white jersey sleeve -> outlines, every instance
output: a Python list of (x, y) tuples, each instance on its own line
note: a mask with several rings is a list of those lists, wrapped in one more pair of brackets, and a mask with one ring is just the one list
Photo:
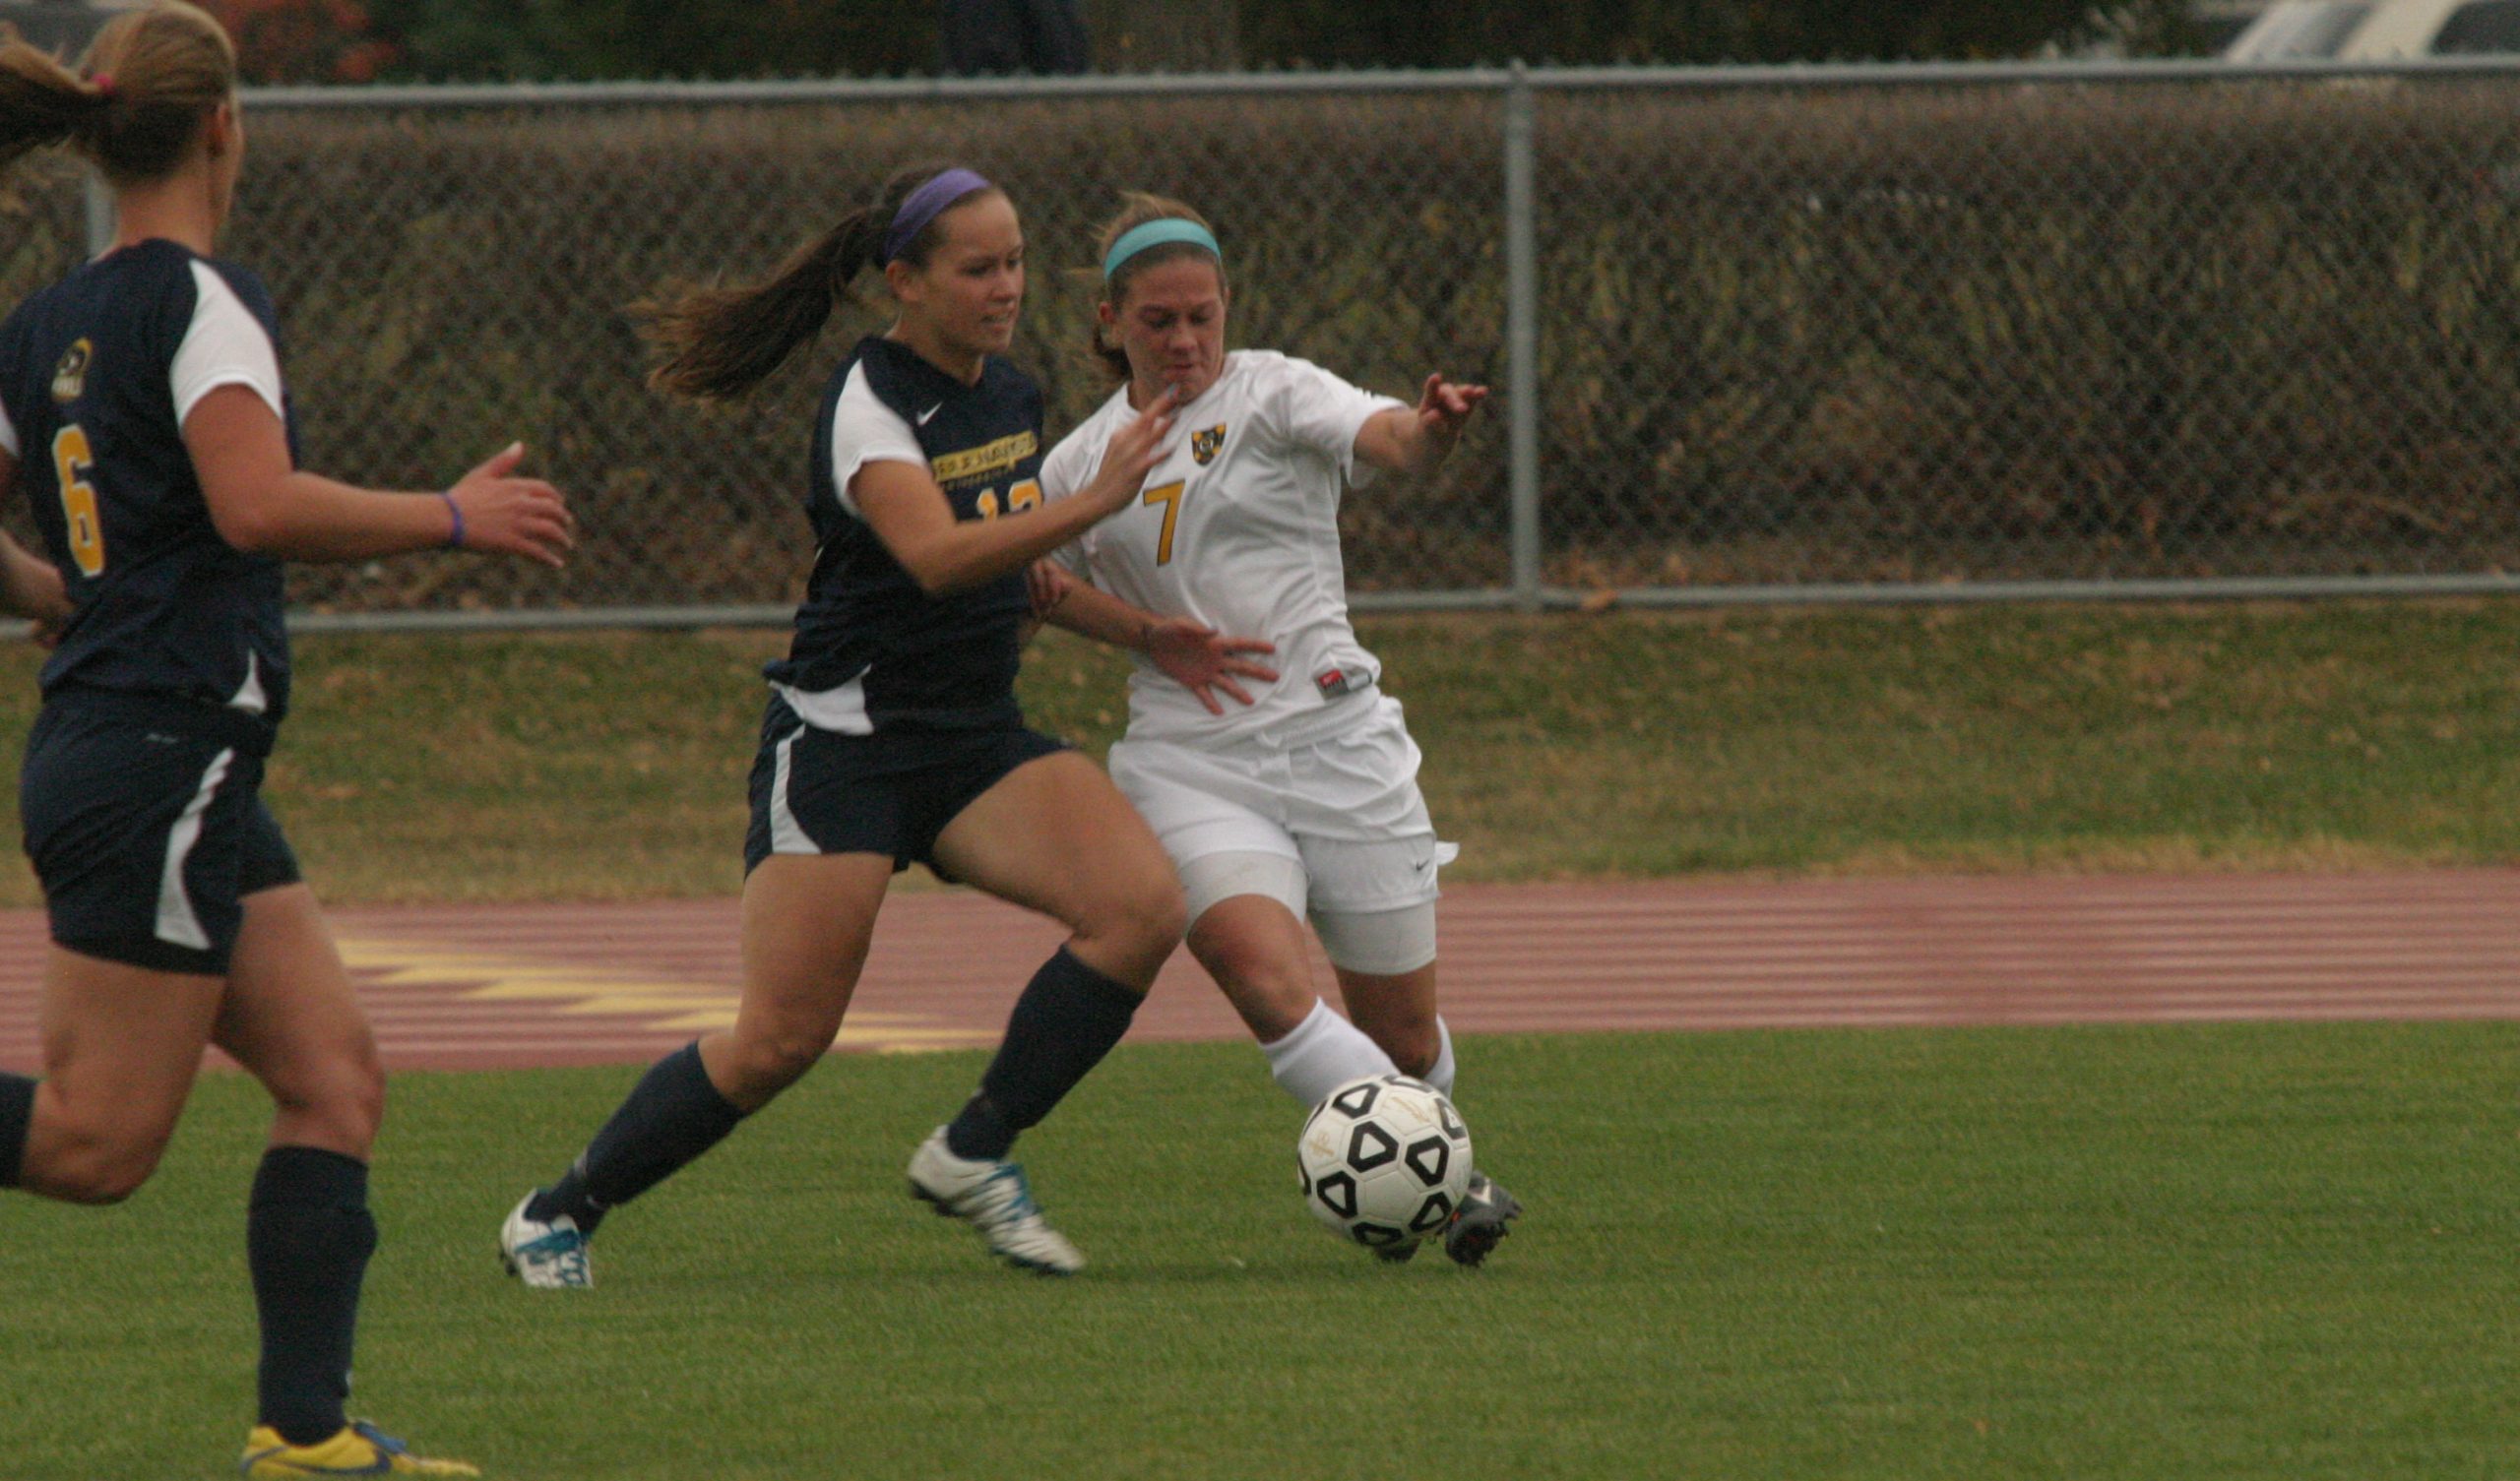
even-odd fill
[(875, 395), (862, 363), (852, 367), (835, 407), (832, 434), (832, 484), (840, 504), (852, 518), (863, 519), (850, 488), (855, 473), (868, 463), (883, 462), (911, 463), (924, 468), (931, 463), (908, 421)]
[[(1096, 477), (1115, 420), (1108, 402), (1060, 441), (1044, 459), (1040, 476), (1045, 505), (1080, 493)], [(1074, 576), (1091, 582), (1094, 531), (1090, 528), (1051, 553), (1051, 557)]]
[(20, 442), (18, 434), (8, 414), (5, 402), (0, 402), (0, 452), (14, 459), (20, 457)]
[(269, 335), (219, 273), (198, 260), (191, 265), (197, 296), (193, 316), (170, 365), (169, 380), (176, 422), (180, 428), (192, 409), (213, 391), (228, 385), (243, 385), (255, 392), (279, 417), (285, 418), (283, 384), (277, 352)]
[(1269, 407), (1282, 434), (1293, 443), (1331, 459), (1343, 476), (1355, 484), (1368, 480), (1373, 472), (1370, 466), (1356, 463), (1355, 441), (1366, 420), (1383, 411), (1406, 406), (1396, 399), (1365, 392), (1333, 373), (1305, 360), (1278, 356), (1271, 377)]

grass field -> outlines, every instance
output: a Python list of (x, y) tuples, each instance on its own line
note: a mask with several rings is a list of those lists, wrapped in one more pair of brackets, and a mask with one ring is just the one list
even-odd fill
[[(2488, 1023), (1578, 1036), (1466, 1040), (1461, 1099), (1489, 1164), (1534, 1209), (1488, 1269), (1378, 1265), (1315, 1229), (1292, 1188), (1295, 1111), (1243, 1045), (1123, 1047), (1025, 1147), (1046, 1203), (1095, 1263), (1071, 1283), (1016, 1276), (902, 1196), (900, 1164), (979, 1072), (972, 1054), (839, 1059), (603, 1232), (595, 1292), (529, 1296), (498, 1275), (490, 1238), (519, 1191), (558, 1170), (638, 1070), (399, 1076), (376, 1190), (388, 1242), (368, 1290), (357, 1410), (512, 1481), (790, 1477), (1504, 1478), (2478, 1478), (2520, 1474), (2520, 1299), (2506, 1275), (2519, 1202), (2510, 1089), (2520, 1025)], [(2520, 604), (1386, 620), (1367, 625), (1429, 758), (1429, 797), (1471, 879), (2458, 864), (2520, 860)], [(300, 700), (269, 790), (320, 889), (334, 900), (630, 897), (729, 893), (768, 634), (304, 641)], [(63, 1481), (228, 1474), (253, 1392), (241, 1207), (265, 1111), (253, 1085), (211, 1076), (158, 1177), (129, 1205), (99, 1212), (0, 1197), (0, 1477)], [(1025, 678), (1036, 721), (1099, 750), (1121, 718), (1114, 658), (1051, 639)], [(23, 733), (32, 663), (0, 658), (0, 733)]]
[[(1440, 828), (1467, 845), (1454, 879), (1493, 880), (1690, 874), (2338, 868), (2520, 860), (2520, 603), (2481, 601), (2164, 609), (2022, 608), (1562, 618), (1447, 617), (1374, 620), (1364, 626), (1428, 758), (1423, 779)], [(299, 642), (299, 698), (267, 790), (320, 890), (334, 901), (642, 897), (731, 894), (762, 694), (757, 666), (785, 641), (772, 633), (439, 639), (318, 637)], [(1100, 752), (1124, 718), (1119, 656), (1052, 633), (1028, 659), (1024, 696), (1037, 723)], [(22, 736), (32, 710), (32, 656), (0, 653), (0, 737)], [(0, 903), (33, 903), (32, 881), (5, 871)]]
[[(2269, 1478), (2498, 1477), (2520, 1469), (2520, 1304), (2506, 1275), (2516, 1214), (2508, 1075), (2520, 1029), (2499, 1023), (1496, 1038), (1471, 1045), (1462, 1094), (1484, 1153), (1534, 1210), (1486, 1269), (1466, 1273), (1433, 1257), (1387, 1269), (1321, 1233), (1297, 1205), (1291, 1155), (1296, 1118), (1240, 1045), (1125, 1049), (1026, 1148), (1046, 1203), (1094, 1261), (1078, 1279), (1052, 1283), (987, 1265), (975, 1239), (901, 1195), (907, 1150), (977, 1072), (974, 1055), (834, 1060), (717, 1153), (605, 1226), (592, 1293), (526, 1293), (497, 1274), (490, 1236), (516, 1191), (555, 1170), (635, 1071), (404, 1077), (377, 1168), (387, 1242), (370, 1286), (358, 1405), (506, 1478), (1184, 1477)], [(32, 1481), (215, 1476), (240, 1440), (252, 1387), (240, 1209), (261, 1112), (248, 1084), (209, 1080), (164, 1172), (133, 1204), (102, 1212), (0, 1202), (0, 1473)]]

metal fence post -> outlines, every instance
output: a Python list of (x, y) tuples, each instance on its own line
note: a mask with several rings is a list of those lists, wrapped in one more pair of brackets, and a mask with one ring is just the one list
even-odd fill
[(111, 195), (101, 178), (92, 169), (82, 169), (88, 257), (92, 259), (102, 255), (114, 243), (115, 223)]
[(1541, 608), (1541, 506), (1539, 449), (1539, 330), (1535, 187), (1535, 102), (1528, 68), (1519, 60), (1512, 64), (1504, 105), (1505, 251), (1507, 266), (1507, 348), (1511, 581), (1515, 606), (1535, 612)]

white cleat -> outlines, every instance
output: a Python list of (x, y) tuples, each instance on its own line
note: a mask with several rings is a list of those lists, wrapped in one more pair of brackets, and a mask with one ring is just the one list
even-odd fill
[(979, 1228), (993, 1252), (1014, 1265), (1043, 1274), (1068, 1275), (1084, 1267), (1085, 1258), (1070, 1242), (1047, 1225), (1019, 1165), (1001, 1160), (961, 1158), (950, 1151), (941, 1126), (919, 1145), (907, 1171), (913, 1195), (934, 1206), (938, 1214), (962, 1218)]
[(593, 1285), (587, 1240), (572, 1217), (565, 1214), (547, 1223), (530, 1218), (527, 1211), (536, 1195), (530, 1192), (509, 1215), (499, 1236), (503, 1265), (527, 1287), (548, 1289), (585, 1288)]

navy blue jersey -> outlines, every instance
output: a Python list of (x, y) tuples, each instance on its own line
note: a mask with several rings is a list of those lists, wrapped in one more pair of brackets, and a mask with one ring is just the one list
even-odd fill
[(1029, 598), (1023, 571), (943, 597), (928, 597), (854, 510), (846, 492), (850, 475), (871, 461), (921, 462), (928, 467), (959, 520), (992, 519), (1039, 507), (1043, 404), (1038, 387), (1008, 361), (990, 356), (976, 385), (966, 385), (896, 341), (870, 336), (836, 371), (824, 397), (813, 441), (809, 505), (818, 550), (788, 656), (768, 666), (765, 673), (803, 718), (825, 730), (867, 735), (882, 726), (976, 727), (1021, 723), (1013, 690)]
[(19, 481), (50, 558), (62, 570), (75, 613), (39, 681), (47, 698), (66, 690), (95, 690), (180, 699), (248, 711), (276, 724), (287, 708), (288, 666), (281, 562), (228, 546), (213, 524), (180, 427), (181, 412), (217, 385), (246, 383), (278, 396), (278, 324), (270, 295), (253, 273), (153, 239), (109, 254), (28, 299), (0, 325), (0, 401), (19, 460)]

